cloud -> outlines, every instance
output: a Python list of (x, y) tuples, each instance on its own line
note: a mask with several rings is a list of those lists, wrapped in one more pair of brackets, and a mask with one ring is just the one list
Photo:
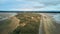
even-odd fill
[(27, 1), (31, 1), (41, 3), (47, 5), (55, 5), (60, 4), (60, 0), (25, 0)]
[[(51, 5), (51, 4), (50, 5), (46, 5), (47, 2), (49, 4), (48, 2), (52, 3), (54, 0), (52, 1), (52, 0), (51, 1), (50, 0), (48, 1), (48, 0), (45, 0), (43, 1), (43, 0), (33, 0), (33, 1), (27, 1), (27, 0), (0, 0), (0, 10), (7, 10), (10, 11), (10, 10), (14, 10), (14, 11), (17, 10), (18, 11), (18, 10), (26, 10), (26, 11), (29, 10), (29, 11), (32, 10), (32, 11), (51, 11), (54, 10), (55, 11), (55, 10), (60, 10), (59, 6), (60, 7), (60, 4), (57, 4), (57, 5)], [(56, 2), (58, 2), (58, 0), (55, 0)], [(42, 1), (40, 2), (40, 1)], [(3, 2), (1, 3), (1, 2)], [(43, 2), (41, 3), (41, 2)], [(3, 3), (3, 4), (2, 4)]]
[(0, 0), (0, 4), (6, 3), (8, 0)]
[(22, 8), (20, 9), (11, 9), (9, 10), (16, 11), (33, 11), (35, 9), (31, 8)]
[(42, 8), (33, 8), (35, 7), (28, 8), (30, 7), (26, 8), (27, 7), (23, 8), (19, 8), (15, 9), (15, 8), (9, 10), (11, 10), (22, 11), (60, 11), (60, 7), (59, 9), (60, 5), (55, 5), (57, 6), (45, 6)]
[[(28, 9), (29, 8), (34, 8), (38, 6), (40, 7), (45, 5), (41, 4), (37, 3), (39, 2), (33, 2), (27, 1), (29, 2), (21, 0), (16, 0), (16, 5), (14, 2), (11, 4), (10, 5), (11, 2), (7, 4), (4, 4), (0, 6), (1, 7), (0, 10), (5, 10), (14, 9), (12, 8), (16, 9), (20, 9), (24, 8)], [(31, 10), (32, 9), (30, 9), (30, 10)]]

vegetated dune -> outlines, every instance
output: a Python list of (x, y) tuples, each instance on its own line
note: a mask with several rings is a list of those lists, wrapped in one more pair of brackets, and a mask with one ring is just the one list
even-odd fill
[[(58, 32), (57, 29), (59, 28), (57, 26), (53, 18), (45, 14), (37, 14), (37, 13), (19, 13), (15, 16), (8, 19), (7, 20), (1, 21), (1, 23), (0, 23), (1, 25), (0, 25), (0, 34), (56, 34), (56, 31)], [(40, 33), (41, 31), (42, 33)], [(42, 26), (42, 27), (39, 27)], [(57, 27), (57, 29), (56, 28)], [(43, 28), (41, 29), (41, 28)], [(40, 30), (42, 30), (40, 31)], [(42, 20), (42, 21), (41, 20)], [(42, 23), (42, 24), (41, 24)], [(56, 29), (56, 30), (55, 30)]]
[(10, 18), (3, 21), (0, 21), (0, 25), (1, 23), (0, 28), (0, 34), (8, 34), (14, 30), (18, 25), (19, 27), (19, 19), (18, 19), (15, 17), (10, 17)]
[(39, 30), (38, 32), (39, 28), (40, 20), (40, 14), (30, 13), (21, 13), (15, 16), (20, 20), (19, 24), (21, 25), (17, 27), (12, 33), (13, 34), (38, 34)]
[[(20, 26), (18, 27), (13, 31), (13, 34), (54, 34), (55, 33), (55, 29), (57, 29), (55, 28), (55, 22), (53, 20), (55, 20), (51, 17), (45, 14), (36, 14), (36, 13), (22, 13), (22, 14), (18, 14), (18, 15), (16, 15), (17, 18), (20, 19)], [(42, 20), (42, 22), (41, 21)], [(41, 29), (41, 28), (43, 28)], [(42, 24), (41, 23), (42, 23)], [(41, 26), (41, 27), (40, 27)], [(41, 30), (41, 31), (40, 30)], [(42, 32), (42, 33), (41, 33)]]

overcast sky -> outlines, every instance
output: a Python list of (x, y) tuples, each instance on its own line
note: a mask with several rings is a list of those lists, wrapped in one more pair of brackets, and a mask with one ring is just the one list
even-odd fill
[(15, 11), (17, 11), (15, 10), (20, 11), (60, 11), (60, 0), (0, 0), (0, 10), (5, 10), (3, 11), (7, 10), (5, 11), (12, 11), (10, 10)]

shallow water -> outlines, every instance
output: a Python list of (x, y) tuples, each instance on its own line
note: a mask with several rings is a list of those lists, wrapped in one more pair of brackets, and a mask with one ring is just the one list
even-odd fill
[(15, 13), (0, 13), (0, 21), (7, 19), (10, 17), (15, 16), (17, 14)]

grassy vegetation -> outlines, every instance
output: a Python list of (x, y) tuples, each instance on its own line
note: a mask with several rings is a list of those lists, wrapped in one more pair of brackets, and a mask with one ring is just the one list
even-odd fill
[[(20, 26), (19, 26), (14, 30), (12, 34), (38, 34), (40, 21), (40, 15), (38, 14), (33, 14), (27, 13), (29, 14), (23, 13), (25, 14), (19, 14), (15, 16), (20, 20), (20, 24), (19, 22)], [(25, 25), (24, 26), (24, 24), (25, 24)]]
[[(19, 25), (11, 34), (39, 34), (39, 25), (40, 25), (40, 20), (42, 19), (40, 17), (42, 16), (40, 14), (36, 14), (36, 13), (20, 13), (20, 14), (16, 15), (17, 18), (20, 20)], [(60, 27), (59, 26), (60, 26), (60, 24), (57, 24), (54, 19), (48, 16), (46, 17), (46, 16), (44, 17), (45, 19), (42, 20), (47, 20), (47, 22), (44, 22), (44, 23), (47, 23), (45, 25), (46, 26), (46, 31), (45, 30), (43, 30), (43, 33), (42, 34), (57, 34), (58, 33), (59, 34), (60, 33), (60, 29), (59, 29)], [(50, 21), (49, 19), (51, 19)], [(48, 19), (47, 19), (48, 18)], [(43, 29), (44, 29), (44, 28)]]
[[(1, 34), (2, 31), (2, 34), (38, 34), (39, 33), (39, 25), (40, 25), (40, 20), (41, 20), (41, 18), (40, 19), (41, 15), (40, 14), (36, 14), (36, 13), (19, 13), (18, 15), (14, 16), (13, 18), (7, 19), (8, 20), (0, 21), (0, 34)], [(52, 19), (51, 21), (54, 20)], [(49, 27), (49, 26), (46, 26)], [(18, 26), (18, 25), (20, 25)], [(17, 26), (17, 28), (16, 27)], [(49, 18), (50, 19), (50, 18)], [(52, 22), (51, 23), (52, 23)], [(54, 23), (54, 22), (53, 22)], [(48, 24), (47, 25), (48, 25)], [(51, 25), (51, 24), (50, 24)], [(55, 24), (54, 24), (55, 25)], [(52, 27), (52, 26), (51, 27)], [(45, 33), (44, 34), (45, 34)]]
[(13, 19), (11, 16), (11, 18), (1, 21), (0, 22), (0, 34), (8, 34), (12, 32), (10, 31), (12, 31), (17, 27), (19, 23), (18, 18), (17, 20), (14, 16)]

